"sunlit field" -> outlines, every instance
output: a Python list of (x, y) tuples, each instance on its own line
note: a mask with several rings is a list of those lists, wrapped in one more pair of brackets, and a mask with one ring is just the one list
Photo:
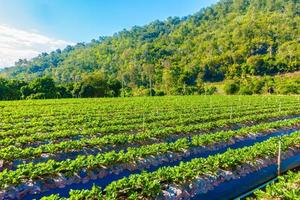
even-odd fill
[[(153, 199), (188, 198), (213, 197), (214, 191), (244, 177), (276, 164), (279, 137), (274, 136), (281, 136), (283, 162), (300, 153), (300, 132), (296, 132), (300, 126), (300, 101), (298, 96), (191, 96), (177, 97), (126, 98), (79, 99), (8, 101), (0, 102), (0, 165), (0, 199), (19, 199), (44, 198), (56, 199), (67, 197), (74, 199)], [(234, 188), (228, 188), (229, 193), (240, 196), (244, 191), (234, 192)]]

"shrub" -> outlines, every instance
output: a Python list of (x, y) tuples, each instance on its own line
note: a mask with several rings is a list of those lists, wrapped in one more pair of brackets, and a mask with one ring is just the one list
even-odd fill
[(225, 84), (224, 89), (225, 93), (230, 95), (233, 94), (237, 94), (240, 88), (238, 83), (235, 81), (230, 81), (226, 83)]

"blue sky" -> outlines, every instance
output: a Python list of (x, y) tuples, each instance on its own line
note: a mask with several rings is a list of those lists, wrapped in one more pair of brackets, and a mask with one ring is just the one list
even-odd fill
[[(38, 41), (45, 44), (42, 48), (34, 49), (31, 53), (25, 54), (20, 51), (18, 56), (28, 57), (32, 56), (40, 51), (45, 51), (64, 46), (68, 43), (86, 42), (103, 35), (110, 35), (125, 28), (129, 28), (135, 25), (144, 25), (154, 20), (158, 19), (163, 20), (170, 16), (185, 16), (196, 12), (205, 7), (217, 2), (217, 0), (0, 0), (0, 67), (4, 64), (3, 58), (7, 60), (5, 62), (11, 64), (12, 58), (4, 58), (8, 56), (1, 54), (1, 48), (4, 53), (3, 47), (11, 47), (10, 44), (1, 45), (1, 42), (9, 40), (8, 36), (13, 31), (16, 35), (20, 30), (27, 34), (23, 35), (29, 38), (28, 34), (32, 35), (31, 37), (34, 43), (34, 37), (40, 37)], [(16, 41), (13, 37), (12, 41), (21, 49), (22, 44), (18, 46), (18, 41), (22, 41), (22, 39)], [(1, 38), (1, 29), (5, 34), (5, 38)], [(49, 42), (51, 48), (44, 48)], [(26, 44), (30, 43), (29, 40)]]

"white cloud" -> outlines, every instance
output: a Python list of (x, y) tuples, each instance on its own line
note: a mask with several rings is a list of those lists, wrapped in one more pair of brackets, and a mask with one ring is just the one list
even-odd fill
[(4, 25), (0, 25), (0, 68), (12, 66), (18, 59), (25, 58), (29, 59), (43, 52), (49, 52), (55, 50), (59, 48), (63, 48), (67, 45), (72, 43), (61, 40), (53, 39), (35, 32), (32, 32), (21, 30)]

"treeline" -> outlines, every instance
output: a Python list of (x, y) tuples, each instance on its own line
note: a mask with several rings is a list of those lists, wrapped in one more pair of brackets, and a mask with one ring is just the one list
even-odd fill
[(154, 88), (138, 87), (140, 88), (133, 88), (126, 86), (119, 81), (105, 76), (103, 72), (95, 72), (84, 77), (82, 81), (71, 83), (61, 84), (57, 83), (50, 77), (37, 78), (32, 81), (28, 82), (14, 79), (8, 80), (0, 77), (0, 100), (38, 99), (71, 98), (84, 98), (107, 97), (118, 97), (141, 96), (153, 96), (176, 95), (198, 95), (227, 94), (232, 95), (236, 94), (241, 95), (268, 94), (281, 94), (285, 95), (296, 94), (300, 94), (300, 76), (297, 75), (293, 77), (285, 76), (270, 76), (256, 77), (252, 76), (248, 77), (244, 77), (239, 79), (227, 80), (216, 85), (212, 84), (207, 84), (203, 82), (199, 82), (192, 86), (180, 87), (182, 86), (172, 86), (177, 89), (171, 91), (171, 94), (163, 90), (158, 90)]
[(182, 94), (198, 92), (203, 82), (215, 82), (230, 79), (239, 79), (247, 75), (255, 76), (272, 75), (300, 70), (300, 47), (299, 38), (300, 16), (300, 2), (295, 0), (222, 0), (214, 6), (204, 9), (193, 15), (182, 18), (175, 17), (162, 21), (155, 21), (146, 26), (140, 27), (135, 26), (130, 30), (124, 30), (110, 37), (102, 37), (87, 44), (82, 43), (49, 53), (44, 53), (31, 60), (19, 60), (13, 68), (6, 69), (3, 73), (8, 78), (15, 78), (26, 81), (31, 81), (38, 77), (52, 77), (55, 82), (63, 84), (83, 81), (86, 75), (101, 71), (109, 80), (113, 80), (123, 85), (124, 93), (131, 88), (133, 93), (142, 93), (152, 87), (158, 95), (162, 91), (166, 94)]
[(87, 76), (81, 81), (75, 83), (59, 84), (55, 83), (53, 79), (49, 77), (37, 78), (32, 81), (28, 82), (18, 80), (14, 79), (12, 80), (7, 80), (0, 77), (0, 99), (3, 100), (35, 99), (42, 99), (65, 98), (71, 98), (104, 97), (115, 97), (120, 96), (121, 90), (121, 83), (117, 81), (108, 79), (100, 73), (91, 75)]
[[(57, 83), (50, 77), (37, 78), (28, 82), (15, 79), (8, 79), (0, 78), (0, 100), (8, 100), (31, 99), (42, 99), (65, 98), (84, 98), (107, 97), (118, 97), (141, 96), (162, 96), (167, 94), (165, 91), (152, 88), (141, 87), (137, 88), (132, 88), (123, 84), (119, 81), (108, 77), (102, 72), (94, 72), (94, 73), (84, 76), (83, 80), (78, 82), (60, 84), (62, 83)], [(206, 87), (203, 83), (192, 86), (186, 86), (185, 88), (179, 87), (170, 94), (174, 95), (179, 95), (208, 94), (213, 94), (217, 91), (215, 87)]]
[(224, 92), (231, 95), (234, 94), (244, 95), (261, 94), (280, 94), (284, 95), (295, 94), (300, 94), (300, 77), (270, 76), (265, 76), (263, 77), (248, 77), (240, 79), (230, 80), (226, 81), (224, 84)]

